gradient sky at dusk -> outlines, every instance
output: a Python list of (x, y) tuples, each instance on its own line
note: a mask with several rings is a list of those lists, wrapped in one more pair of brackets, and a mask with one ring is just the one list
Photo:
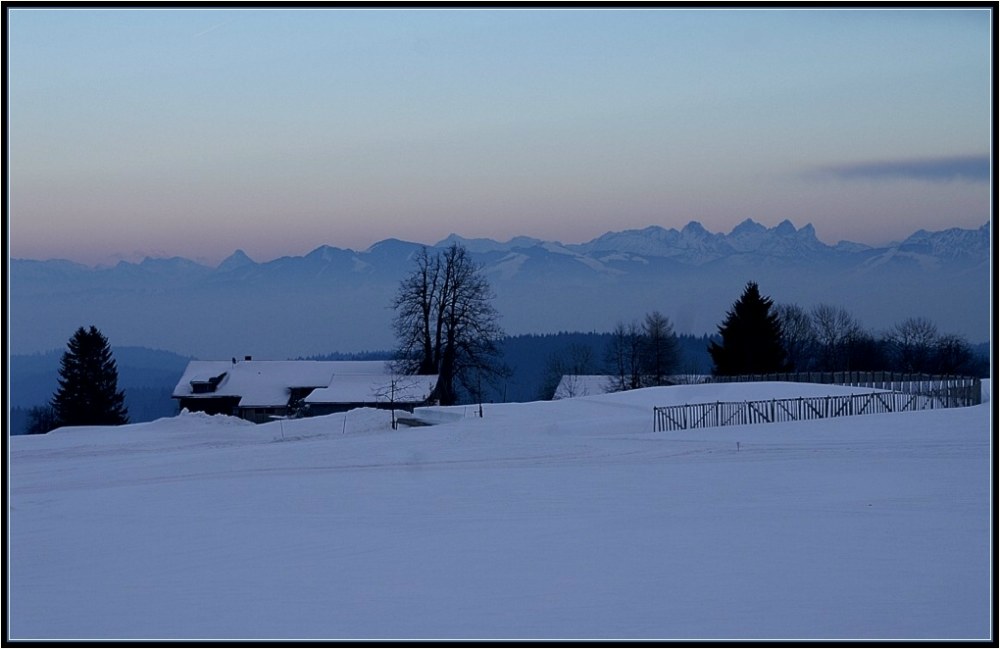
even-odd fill
[(828, 244), (843, 239), (875, 244), (905, 237), (919, 228), (978, 227), (990, 218), (991, 42), (989, 10), (728, 10), (547, 10), (149, 9), (127, 10), (14, 8), (8, 12), (10, 256), (68, 259), (89, 263), (179, 254), (214, 264), (239, 247), (259, 261), (306, 252), (322, 244), (361, 249), (389, 236), (432, 244), (450, 233), (505, 240), (517, 234), (578, 243), (608, 231), (657, 225), (676, 228), (697, 219), (711, 231), (727, 231), (747, 217), (771, 226), (787, 218), (800, 227), (811, 221)]

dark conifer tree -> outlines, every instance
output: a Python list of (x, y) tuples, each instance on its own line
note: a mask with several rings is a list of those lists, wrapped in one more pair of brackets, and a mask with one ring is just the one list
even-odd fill
[(117, 388), (117, 368), (108, 341), (96, 327), (92, 326), (87, 330), (81, 326), (71, 338), (62, 357), (59, 373), (59, 387), (51, 402), (57, 424), (61, 426), (118, 425), (128, 423), (128, 414), (124, 402), (124, 393)]
[(713, 373), (719, 375), (761, 374), (787, 371), (786, 355), (781, 343), (782, 335), (779, 318), (776, 311), (772, 310), (773, 302), (770, 298), (761, 296), (757, 283), (751, 281), (747, 283), (743, 293), (728, 312), (724, 321), (718, 328), (723, 344), (711, 343), (709, 349), (714, 364)]

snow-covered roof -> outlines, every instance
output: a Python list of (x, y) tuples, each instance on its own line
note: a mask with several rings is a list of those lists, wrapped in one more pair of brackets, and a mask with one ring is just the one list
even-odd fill
[(391, 374), (390, 361), (332, 361), (327, 363), (333, 368), (335, 375), (384, 375)]
[[(196, 361), (191, 361), (173, 391), (173, 398), (206, 399), (224, 397), (239, 397), (239, 407), (281, 407), (287, 405), (293, 388), (314, 388), (306, 399), (306, 403), (365, 403), (388, 402), (392, 381), (391, 371), (386, 361), (229, 361)], [(397, 378), (395, 402), (424, 402), (437, 383), (437, 376), (406, 376)], [(213, 383), (218, 378), (214, 391), (195, 392), (192, 383)]]
[[(338, 363), (331, 361), (229, 361), (196, 361), (191, 360), (173, 392), (173, 398), (201, 398), (240, 397), (240, 407), (278, 407), (287, 405), (292, 388), (312, 388), (328, 386)], [(204, 383), (221, 376), (213, 392), (194, 393), (192, 383)]]
[(308, 404), (382, 403), (390, 402), (419, 403), (427, 401), (438, 380), (437, 375), (395, 376), (387, 373), (375, 374), (366, 374), (360, 373), (335, 373), (328, 387), (316, 389), (303, 400)]
[(553, 395), (554, 400), (585, 396), (601, 395), (610, 392), (614, 377), (609, 375), (563, 375)]

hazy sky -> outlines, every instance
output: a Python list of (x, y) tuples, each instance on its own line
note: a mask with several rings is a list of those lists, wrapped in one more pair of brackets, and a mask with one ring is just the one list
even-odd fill
[(361, 249), (389, 236), (433, 244), (451, 233), (504, 240), (520, 234), (575, 244), (611, 230), (701, 221), (711, 231), (727, 231), (747, 217), (771, 226), (787, 218), (798, 226), (813, 223), (821, 240), (883, 243), (922, 228), (978, 227), (990, 218), (991, 86), (989, 10), (725, 10), (149, 9), (15, 9), (8, 13), (10, 256), (67, 259), (92, 263), (176, 254), (215, 263), (239, 247), (259, 261), (306, 252), (322, 244)]

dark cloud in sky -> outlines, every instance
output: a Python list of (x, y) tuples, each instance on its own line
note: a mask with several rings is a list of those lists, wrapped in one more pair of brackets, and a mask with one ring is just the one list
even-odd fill
[(819, 169), (820, 175), (833, 177), (844, 180), (889, 180), (904, 179), (924, 181), (943, 182), (961, 180), (979, 182), (988, 182), (990, 175), (990, 157), (986, 155), (959, 156), (859, 163), (829, 166)]

